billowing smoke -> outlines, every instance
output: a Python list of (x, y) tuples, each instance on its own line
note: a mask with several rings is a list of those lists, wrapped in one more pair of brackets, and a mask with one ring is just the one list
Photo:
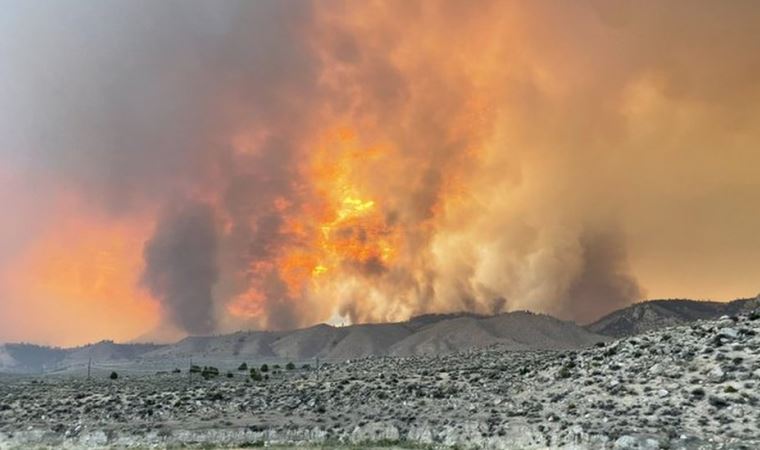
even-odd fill
[[(195, 0), (72, 2), (38, 5), (20, 0), (5, 2), (0, 19), (0, 139), (2, 200), (27, 199), (14, 221), (0, 223), (0, 264), (18, 265), (48, 228), (75, 205), (87, 205), (87, 221), (104, 236), (123, 235), (145, 242), (144, 270), (117, 266), (115, 256), (86, 275), (102, 280), (123, 269), (133, 275), (135, 286), (147, 286), (169, 322), (193, 334), (246, 327), (291, 328), (328, 320), (351, 322), (401, 320), (420, 313), (468, 310), (486, 313), (528, 308), (584, 322), (651, 293), (687, 295), (683, 287), (746, 286), (757, 264), (759, 214), (742, 214), (759, 204), (757, 126), (760, 9), (752, 2), (543, 2), (481, 1), (284, 2), (279, 0), (207, 2)], [(116, 249), (133, 260), (132, 245)], [(5, 297), (29, 298), (23, 291)], [(191, 199), (172, 207), (177, 198)]]
[(199, 334), (208, 333), (214, 330), (215, 324), (212, 291), (218, 278), (217, 257), (217, 237), (212, 210), (206, 205), (195, 203), (186, 203), (171, 209), (160, 218), (153, 236), (146, 242), (144, 250), (145, 267), (143, 275), (143, 282), (156, 299), (160, 301), (167, 318), (174, 324), (187, 332)]
[(637, 282), (631, 275), (625, 245), (622, 237), (611, 230), (607, 230), (600, 234), (586, 233), (580, 237), (582, 263), (580, 272), (573, 280), (567, 292), (551, 310), (558, 315), (583, 323), (592, 321), (613, 309), (623, 308), (633, 300), (643, 298), (643, 293)]

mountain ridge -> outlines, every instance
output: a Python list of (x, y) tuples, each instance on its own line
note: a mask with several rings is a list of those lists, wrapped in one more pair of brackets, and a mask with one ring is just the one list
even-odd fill
[(636, 303), (612, 312), (584, 327), (594, 333), (615, 337), (621, 337), (634, 335), (657, 329), (684, 324), (698, 320), (707, 320), (716, 319), (724, 315), (734, 315), (754, 309), (760, 306), (760, 297), (742, 298), (727, 302), (721, 302), (706, 300), (672, 299), (663, 299), (649, 300)]
[[(172, 344), (118, 344), (111, 341), (104, 341), (70, 349), (54, 349), (41, 346), (14, 344), (0, 345), (0, 372), (36, 373), (85, 367), (91, 361), (97, 365), (126, 364), (131, 363), (162, 370), (186, 365), (190, 361), (203, 361), (231, 369), (244, 361), (300, 362), (318, 359), (325, 361), (338, 361), (376, 356), (404, 356), (442, 354), (494, 346), (513, 350), (550, 349), (558, 350), (588, 346), (607, 338), (592, 333), (573, 323), (560, 320), (547, 315), (524, 312), (511, 312), (493, 316), (462, 313), (417, 316), (405, 322), (373, 324), (359, 324), (341, 327), (324, 324), (288, 331), (245, 331), (213, 336), (189, 336)], [(532, 334), (531, 329), (543, 330)]]
[(465, 312), (415, 316), (404, 322), (358, 324), (338, 327), (324, 324), (288, 331), (265, 331), (251, 330), (211, 336), (189, 336), (169, 344), (99, 342), (72, 348), (49, 347), (31, 344), (8, 343), (0, 345), (0, 373), (44, 373), (53, 370), (64, 371), (77, 367), (85, 367), (89, 361), (106, 364), (141, 364), (163, 370), (186, 365), (190, 361), (206, 361), (230, 368), (243, 361), (300, 362), (315, 359), (338, 361), (375, 356), (407, 356), (443, 354), (496, 346), (508, 350), (565, 350), (583, 348), (599, 342), (699, 320), (710, 320), (725, 315), (733, 315), (760, 307), (760, 297), (739, 299), (727, 303), (681, 299), (643, 301), (615, 311), (586, 326), (582, 326), (547, 315), (523, 311), (516, 311), (489, 316)]

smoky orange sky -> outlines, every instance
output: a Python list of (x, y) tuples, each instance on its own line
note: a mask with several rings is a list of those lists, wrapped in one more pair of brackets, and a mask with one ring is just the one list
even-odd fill
[(130, 0), (47, 2), (5, 1), (0, 18), (0, 340), (72, 345), (100, 339), (157, 340), (242, 329), (284, 329), (314, 324), (404, 320), (419, 313), (465, 311), (484, 313), (528, 309), (583, 323), (646, 297), (731, 300), (760, 292), (760, 6), (754, 1), (585, 2), (519, 1), (164, 1)]

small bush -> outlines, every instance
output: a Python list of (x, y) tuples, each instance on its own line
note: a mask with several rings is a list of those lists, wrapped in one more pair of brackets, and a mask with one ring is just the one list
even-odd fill
[(228, 379), (229, 378), (233, 378), (234, 377), (233, 373), (228, 371), (226, 375)]
[(570, 378), (571, 376), (571, 372), (569, 368), (565, 366), (564, 366), (558, 371), (557, 376), (558, 378), (563, 379)]
[(289, 361), (285, 367), (288, 370), (294, 370), (295, 368), (295, 367), (294, 363), (290, 362)]
[(238, 368), (239, 371), (246, 371), (248, 370), (248, 366), (247, 363), (243, 362)]
[(308, 370), (311, 368), (310, 364), (305, 364), (301, 367), (303, 368), (301, 369)]
[(261, 381), (264, 379), (263, 378), (260, 372), (258, 372), (255, 368), (251, 368), (253, 369), (250, 369), (250, 378), (254, 381)]
[(262, 364), (260, 368), (260, 371), (263, 372), (268, 372), (269, 368), (267, 364)]
[(181, 373), (181, 369), (177, 368), (175, 368), (172, 372), (172, 373), (177, 374)]
[(219, 372), (218, 368), (210, 366), (205, 366), (202, 370), (201, 374), (204, 379), (208, 379), (213, 378), (219, 376)]
[(118, 375), (117, 372), (113, 371), (110, 375), (109, 377), (111, 380), (115, 380), (118, 379)]
[(272, 369), (277, 370), (275, 369), (280, 369), (281, 367), (280, 365), (276, 364), (275, 363), (272, 367)]
[(190, 373), (200, 373), (202, 372), (202, 368), (199, 366), (195, 365), (191, 365), (190, 369), (189, 370)]

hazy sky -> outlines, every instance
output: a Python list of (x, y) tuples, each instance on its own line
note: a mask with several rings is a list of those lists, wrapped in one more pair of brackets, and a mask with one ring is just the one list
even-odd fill
[(315, 323), (402, 320), (419, 313), (467, 310), (488, 313), (527, 308), (584, 323), (639, 299), (678, 297), (726, 300), (760, 293), (760, 7), (756, 1), (580, 2), (342, 1), (142, 1), (128, 0), (41, 2), (4, 0), (0, 9), (0, 205), (0, 341), (28, 341), (68, 345), (99, 339), (167, 338), (248, 328), (291, 328)]

